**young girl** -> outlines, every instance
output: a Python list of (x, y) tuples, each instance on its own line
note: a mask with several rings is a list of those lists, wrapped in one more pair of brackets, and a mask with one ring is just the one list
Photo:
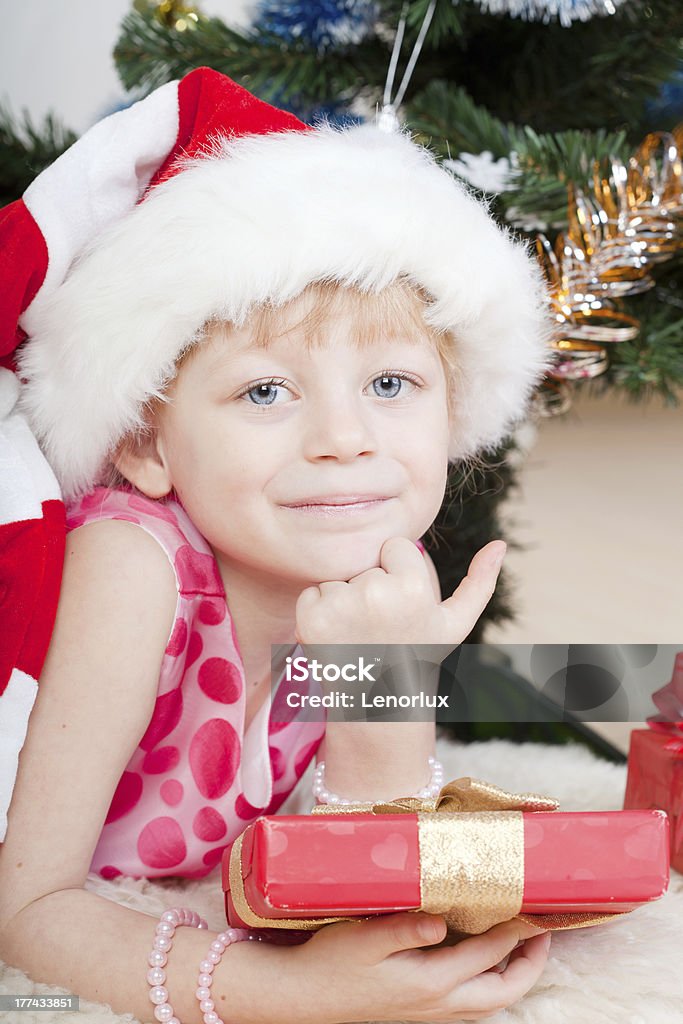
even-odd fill
[[(68, 531), (58, 612), (20, 764), (0, 860), (0, 958), (33, 976), (144, 1019), (236, 1022), (475, 1019), (520, 998), (540, 976), (549, 947), (535, 929), (513, 920), (449, 948), (419, 950), (445, 938), (444, 918), (415, 912), (327, 926), (298, 947), (235, 941), (245, 935), (183, 928), (169, 941), (180, 916), (154, 921), (85, 890), (86, 874), (199, 878), (216, 867), (223, 851), (257, 816), (276, 812), (315, 756), (326, 772), (315, 792), (319, 802), (391, 798), (438, 789), (433, 723), (315, 722), (285, 709), (281, 684), (270, 707), (271, 644), (285, 654), (324, 643), (461, 643), (493, 593), (505, 546), (496, 540), (477, 553), (462, 584), (445, 600), (420, 538), (434, 521), (443, 499), (449, 463), (496, 445), (523, 413), (531, 390), (547, 365), (548, 326), (540, 273), (521, 246), (494, 225), (483, 208), (404, 133), (387, 134), (372, 126), (311, 129), (208, 69), (200, 69), (98, 125), (40, 177), (23, 199), (30, 216), (12, 242), (26, 256), (15, 272), (25, 341), (16, 354), (22, 407), (66, 499)], [(37, 229), (49, 254), (38, 289), (26, 286)], [(522, 938), (534, 935), (500, 974), (494, 969)]]

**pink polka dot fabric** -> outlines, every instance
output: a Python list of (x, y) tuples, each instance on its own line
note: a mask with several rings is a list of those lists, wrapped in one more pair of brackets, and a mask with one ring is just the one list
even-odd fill
[(219, 863), (222, 851), (258, 816), (275, 813), (296, 785), (312, 759), (324, 735), (325, 721), (299, 721), (293, 709), (289, 720), (272, 722), (279, 692), (265, 702), (244, 733), (246, 703), (244, 670), (221, 579), (212, 551), (178, 502), (149, 500), (123, 489), (98, 488), (67, 506), (67, 531), (102, 519), (118, 519), (137, 524), (157, 539), (174, 567), (178, 593), (175, 618), (161, 665), (155, 709), (146, 731), (118, 783), (89, 869), (105, 878), (179, 876), (200, 879)]

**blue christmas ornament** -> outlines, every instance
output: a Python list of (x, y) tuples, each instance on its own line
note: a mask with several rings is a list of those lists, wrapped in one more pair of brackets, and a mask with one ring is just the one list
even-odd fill
[(379, 16), (379, 4), (372, 2), (358, 2), (354, 0), (325, 0), (315, 3), (300, 2), (295, 3), (260, 0), (256, 8), (254, 20), (254, 27), (276, 34), (288, 42), (305, 41), (320, 52), (350, 45), (357, 45), (363, 40)]
[(311, 104), (311, 98), (300, 93), (291, 94), (285, 99), (282, 89), (268, 93), (267, 102), (280, 109), (287, 110), (305, 123), (313, 126), (318, 122), (324, 120), (339, 127), (343, 127), (361, 123), (363, 119), (350, 113), (340, 100), (328, 100), (322, 103)]
[(314, 126), (319, 122), (324, 120), (338, 127), (346, 127), (361, 123), (364, 119), (352, 114), (345, 109), (342, 104), (331, 102), (328, 104), (318, 106), (306, 112), (306, 116), (301, 119), (307, 123)]
[(650, 121), (657, 122), (661, 125), (669, 124), (673, 127), (677, 121), (683, 121), (683, 61), (681, 61), (676, 71), (670, 79), (662, 85), (659, 96), (646, 104), (646, 113)]

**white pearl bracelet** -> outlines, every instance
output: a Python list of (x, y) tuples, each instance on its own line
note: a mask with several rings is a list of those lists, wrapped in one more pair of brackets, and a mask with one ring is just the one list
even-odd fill
[[(312, 791), (319, 804), (337, 804), (342, 806), (360, 802), (355, 800), (345, 799), (336, 794), (330, 792), (325, 786), (325, 762), (321, 760), (315, 768)], [(421, 799), (436, 797), (443, 785), (443, 765), (435, 758), (430, 756), (428, 760), (431, 772), (430, 779), (427, 785), (412, 796)]]

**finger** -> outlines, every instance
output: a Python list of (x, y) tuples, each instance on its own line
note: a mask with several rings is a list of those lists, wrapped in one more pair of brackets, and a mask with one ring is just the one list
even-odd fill
[[(524, 945), (525, 939), (520, 939), (517, 943), (513, 950), (490, 970), (500, 973), (507, 967), (510, 958), (514, 952), (516, 950)], [(535, 930), (536, 935), (546, 933), (540, 933)]]
[(362, 928), (355, 929), (353, 934), (354, 950), (363, 951), (368, 963), (379, 963), (391, 954), (402, 950), (418, 948), (442, 941), (446, 934), (446, 926), (443, 916), (412, 912), (402, 912), (386, 915), (380, 915), (362, 923)]
[(382, 567), (372, 567), (374, 568), (367, 569), (349, 578), (348, 583), (351, 585), (356, 584), (361, 581), (365, 582), (375, 576), (383, 578), (387, 576), (387, 572)]
[(515, 919), (519, 929), (519, 933), (520, 941), (524, 940), (529, 937), (534, 937), (540, 934), (546, 934), (548, 930), (543, 926), (532, 924), (526, 920)]
[(348, 583), (345, 581), (335, 581), (323, 581), (319, 583), (316, 588), (319, 592), (320, 596), (324, 597), (336, 592), (345, 593), (348, 588)]
[(345, 592), (347, 584), (341, 581), (331, 581), (329, 582), (320, 582), (319, 584), (310, 586), (301, 591), (297, 599), (295, 607), (295, 619), (298, 619), (308, 612), (318, 604), (323, 596), (327, 596), (331, 593), (337, 591)]
[(550, 944), (550, 932), (526, 940), (523, 944), (510, 952), (507, 966), (500, 973), (493, 968), (457, 986), (457, 1006), (475, 1011), (492, 1010), (506, 1007), (517, 1001), (531, 989), (542, 974), (548, 959)]
[(318, 585), (313, 585), (302, 590), (299, 595), (295, 607), (295, 615), (299, 615), (303, 611), (320, 599), (320, 591)]
[(441, 606), (449, 615), (453, 632), (464, 637), (470, 633), (493, 594), (506, 549), (504, 542), (495, 540), (476, 553), (470, 564), (467, 575), (449, 598), (442, 602)]
[(388, 573), (401, 579), (405, 579), (413, 583), (417, 578), (426, 581), (431, 586), (429, 573), (424, 556), (416, 544), (405, 537), (398, 536), (387, 539), (382, 546), (380, 553), (380, 565)]
[(496, 540), (488, 543), (475, 554), (470, 563), (468, 571), (468, 575), (472, 574), (476, 575), (487, 574), (492, 570), (499, 570), (507, 550), (507, 546), (505, 542), (501, 540)]
[(514, 918), (494, 926), (484, 933), (464, 939), (455, 945), (428, 951), (425, 955), (429, 958), (430, 965), (439, 971), (444, 971), (454, 978), (454, 983), (464, 983), (496, 965), (512, 952), (519, 940), (526, 938), (525, 925)]
[(300, 644), (304, 642), (303, 638), (300, 631), (300, 627), (305, 623), (311, 611), (316, 605), (320, 599), (320, 593), (317, 586), (310, 586), (301, 591), (297, 599), (295, 607), (295, 641)]

